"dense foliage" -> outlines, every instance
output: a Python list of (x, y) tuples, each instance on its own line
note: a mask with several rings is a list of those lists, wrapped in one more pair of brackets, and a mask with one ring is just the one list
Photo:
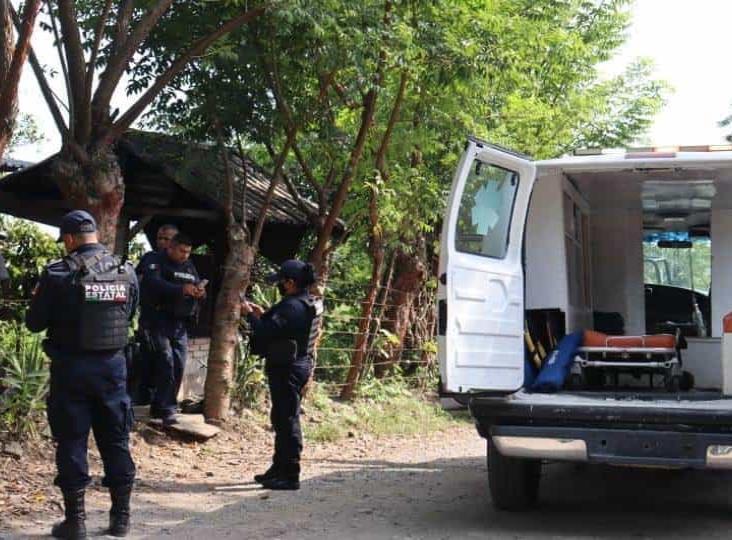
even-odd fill
[[(254, 23), (240, 27), (216, 42), (205, 55), (196, 55), (160, 92), (145, 121), (152, 127), (199, 141), (223, 142), (277, 173), (296, 201), (306, 197), (317, 203), (317, 210), (307, 210), (314, 230), (301, 255), (315, 263), (324, 275), (328, 316), (320, 348), (319, 378), (341, 385), (352, 362), (351, 376), (396, 374), (406, 379), (434, 372), (434, 267), (439, 250), (438, 237), (447, 191), (466, 136), (473, 134), (539, 158), (555, 157), (578, 146), (625, 146), (644, 133), (662, 103), (666, 85), (652, 77), (652, 66), (642, 58), (630, 64), (622, 75), (601, 79), (598, 69), (623, 44), (630, 17), (631, 0), (435, 0), (428, 2), (412, 0), (280, 0), (252, 4), (266, 6)], [(128, 64), (130, 95), (141, 95), (174, 67), (186, 47), (252, 5), (236, 1), (201, 2), (177, 2), (156, 21), (136, 50), (135, 61)], [(116, 15), (105, 12), (102, 1), (76, 2), (81, 39), (102, 70), (108, 71), (120, 42), (115, 37)], [(256, 392), (248, 383), (258, 372), (243, 354), (233, 383), (241, 402), (248, 402)], [(107, 121), (124, 126), (105, 111), (95, 111), (92, 138), (105, 131)], [(139, 25), (152, 2), (132, 2), (131, 20)], [(98, 48), (93, 45), (100, 21), (107, 28)], [(345, 235), (336, 236), (334, 222), (343, 219)]]
[[(447, 190), (466, 135), (471, 133), (539, 158), (553, 157), (579, 146), (625, 146), (644, 133), (662, 104), (666, 85), (652, 78), (652, 65), (640, 58), (615, 78), (601, 79), (597, 68), (623, 44), (630, 14), (628, 0), (594, 1), (477, 0), (420, 2), (387, 0), (359, 2), (283, 0), (256, 24), (239, 29), (217, 45), (212, 53), (190, 64), (160, 97), (146, 120), (154, 127), (199, 140), (215, 141), (221, 129), (230, 143), (272, 169), (282, 159), (289, 192), (318, 202), (314, 238), (301, 254), (329, 271), (330, 281), (326, 293), (330, 315), (321, 349), (322, 377), (342, 381), (355, 349), (363, 345), (353, 336), (367, 334), (368, 358), (373, 365), (390, 358), (421, 359), (432, 349), (431, 295), (435, 285), (430, 270), (438, 251), (437, 238)], [(193, 4), (177, 11), (149, 37), (150, 55), (132, 71), (131, 92), (143, 88), (151, 76), (169, 65), (181, 39), (176, 30), (185, 25), (210, 24)], [(323, 222), (334, 215), (349, 225), (345, 242), (324, 235)], [(414, 270), (411, 281), (401, 274), (410, 260)], [(327, 265), (318, 249), (329, 245)]]

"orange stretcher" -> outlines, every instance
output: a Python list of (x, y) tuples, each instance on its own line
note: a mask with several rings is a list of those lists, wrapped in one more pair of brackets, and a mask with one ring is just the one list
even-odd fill
[(661, 374), (664, 386), (670, 391), (679, 391), (684, 384), (681, 357), (681, 350), (684, 344), (680, 335), (665, 334), (634, 336), (612, 336), (589, 330), (584, 332), (583, 345), (577, 349), (575, 361), (570, 374), (570, 387), (595, 387), (613, 384), (618, 387), (620, 374), (629, 373), (637, 379), (644, 375), (649, 375), (649, 385), (653, 388), (655, 375)]

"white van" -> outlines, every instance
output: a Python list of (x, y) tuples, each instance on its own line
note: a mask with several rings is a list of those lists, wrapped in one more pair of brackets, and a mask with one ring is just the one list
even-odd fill
[[(438, 307), (441, 392), (444, 400), (467, 403), (481, 435), (488, 440), (488, 474), (493, 503), (503, 509), (523, 509), (536, 502), (542, 461), (551, 460), (678, 468), (732, 468), (732, 350), (724, 338), (722, 318), (732, 310), (732, 146), (652, 149), (612, 154), (599, 152), (539, 162), (471, 137), (455, 174), (442, 234)], [(605, 384), (551, 393), (533, 393), (524, 388), (526, 355), (525, 314), (538, 309), (561, 313), (565, 332), (596, 329), (598, 314), (611, 314), (623, 322), (625, 334), (648, 335), (670, 326), (684, 336), (683, 369), (694, 378), (693, 388), (677, 389), (632, 377), (628, 384)], [(685, 239), (677, 243), (656, 241), (665, 236)], [(668, 249), (680, 245), (689, 251)]]

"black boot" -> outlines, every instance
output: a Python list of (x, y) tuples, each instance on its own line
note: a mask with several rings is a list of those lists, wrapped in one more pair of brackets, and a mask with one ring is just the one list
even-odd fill
[(275, 479), (278, 475), (279, 469), (274, 463), (267, 471), (261, 474), (255, 475), (254, 478), (255, 482), (262, 484), (265, 482)]
[(74, 540), (87, 538), (86, 534), (85, 517), (86, 519), (84, 501), (85, 489), (71, 491), (63, 491), (64, 504), (65, 508), (65, 517), (64, 521), (54, 525), (51, 533), (53, 537), (58, 538), (70, 539)]
[(132, 489), (132, 485), (126, 485), (124, 486), (118, 486), (110, 488), (110, 492), (112, 503), (109, 519), (109, 528), (106, 532), (106, 534), (117, 537), (123, 537), (127, 535), (129, 530), (130, 516), (130, 500)]
[(261, 483), (264, 488), (272, 490), (300, 490), (300, 484), (299, 479), (290, 477), (283, 477), (281, 478), (275, 478), (270, 480), (264, 481)]
[(300, 490), (300, 484), (299, 480), (300, 472), (300, 466), (299, 462), (296, 462), (283, 465), (274, 478), (261, 482), (262, 486), (267, 489), (276, 490)]

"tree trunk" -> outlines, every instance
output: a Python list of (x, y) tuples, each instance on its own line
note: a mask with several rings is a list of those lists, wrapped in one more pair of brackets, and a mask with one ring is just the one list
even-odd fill
[(388, 299), (382, 328), (395, 335), (398, 341), (398, 345), (390, 346), (388, 361), (382, 365), (375, 366), (375, 375), (382, 378), (399, 360), (403, 347), (404, 340), (411, 320), (411, 312), (415, 299), (421, 288), (427, 273), (423, 259), (416, 253), (412, 254), (399, 250), (396, 262), (396, 275)]
[(228, 247), (221, 287), (216, 300), (215, 309), (216, 316), (213, 321), (204, 391), (204, 415), (208, 423), (220, 424), (227, 418), (230, 407), (231, 384), (233, 379), (235, 350), (239, 335), (238, 331), (241, 309), (240, 293), (245, 290), (248, 284), (256, 250), (250, 245), (248, 231), (239, 224), (234, 224), (229, 227)]
[(111, 147), (106, 146), (89, 153), (77, 149), (73, 154), (68, 148), (62, 151), (61, 158), (57, 161), (54, 173), (58, 185), (65, 199), (73, 209), (83, 209), (92, 213), (97, 221), (99, 240), (114, 252), (117, 235), (117, 227), (124, 202), (125, 187), (122, 172), (116, 155)]
[(22, 19), (18, 23), (18, 41), (14, 44), (13, 19), (14, 9), (9, 0), (0, 0), (0, 158), (2, 158), (9, 143), (17, 113), (17, 94), (23, 66), (30, 50), (30, 38), (35, 26), (35, 21), (40, 8), (41, 0), (27, 0), (23, 7)]
[[(369, 250), (372, 261), (372, 272), (368, 292), (363, 302), (358, 334), (355, 341), (354, 352), (345, 385), (342, 390), (341, 395), (342, 399), (351, 399), (361, 374), (369, 340), (369, 335), (374, 307), (379, 290), (384, 258), (384, 250), (381, 235), (377, 232), (378, 223), (373, 224)], [(372, 198), (377, 197), (373, 193)]]
[(6, 84), (6, 77), (9, 72), (15, 47), (13, 23), (9, 6), (9, 0), (0, 0), (0, 99), (12, 100), (8, 103), (4, 103), (0, 104), (0, 110), (7, 110), (12, 112), (8, 115), (4, 115), (0, 116), (0, 159), (2, 159), (10, 141), (12, 135), (15, 118), (17, 111), (17, 106), (16, 102), (17, 94), (13, 93), (9, 93), (4, 96), (3, 90)]

